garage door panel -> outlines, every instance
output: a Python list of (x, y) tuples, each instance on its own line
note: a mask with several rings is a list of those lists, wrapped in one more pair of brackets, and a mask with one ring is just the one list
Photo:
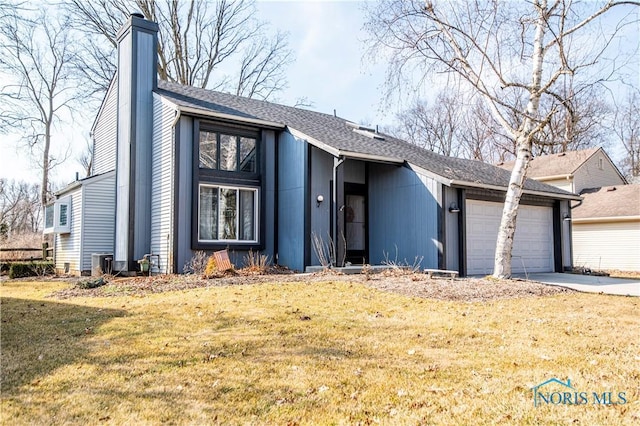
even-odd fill
[[(519, 209), (512, 258), (512, 269), (513, 273), (530, 272), (549, 272), (554, 270), (553, 253), (553, 216), (551, 207), (529, 206), (520, 205)], [(471, 200), (467, 200), (467, 273), (471, 275), (492, 273), (493, 269), (496, 241), (503, 207), (502, 203)]]

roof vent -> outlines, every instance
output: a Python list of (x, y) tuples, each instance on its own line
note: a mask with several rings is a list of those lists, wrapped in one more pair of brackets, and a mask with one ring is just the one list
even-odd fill
[(566, 154), (566, 152), (561, 152), (563, 153), (559, 153), (558, 156), (559, 157), (565, 156)]
[(142, 13), (138, 12), (134, 12), (130, 14), (132, 15), (130, 16), (140, 18), (142, 19), (145, 19), (144, 15)]

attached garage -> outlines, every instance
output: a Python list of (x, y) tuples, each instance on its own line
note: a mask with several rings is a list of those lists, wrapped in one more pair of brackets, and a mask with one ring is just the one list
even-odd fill
[[(554, 272), (553, 208), (544, 206), (520, 205), (518, 213), (516, 231), (512, 256), (512, 273)], [(466, 241), (467, 275), (487, 275), (493, 273), (496, 240), (502, 213), (503, 203), (467, 199), (466, 204)]]

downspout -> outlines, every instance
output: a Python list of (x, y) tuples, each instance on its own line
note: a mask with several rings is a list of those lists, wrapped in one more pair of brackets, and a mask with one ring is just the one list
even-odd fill
[[(346, 158), (342, 157), (340, 158), (334, 158), (334, 164), (332, 172), (333, 185), (332, 192), (333, 213), (333, 217), (332, 236), (335, 247), (337, 247), (338, 241), (338, 213), (341, 206), (337, 206), (337, 196), (338, 192), (337, 177), (337, 169), (342, 165)], [(336, 263), (338, 260), (336, 258)]]
[(167, 247), (166, 272), (169, 274), (175, 272), (174, 267), (175, 258), (174, 257), (174, 248), (176, 245), (176, 240), (177, 236), (175, 220), (176, 216), (175, 211), (176, 206), (175, 197), (175, 188), (177, 184), (175, 169), (176, 169), (175, 159), (176, 153), (176, 127), (181, 117), (181, 109), (177, 107), (175, 117), (171, 125), (172, 144), (171, 149), (171, 173), (172, 175), (170, 179), (171, 183), (170, 200), (171, 205), (170, 210), (170, 223), (173, 236), (167, 235)]

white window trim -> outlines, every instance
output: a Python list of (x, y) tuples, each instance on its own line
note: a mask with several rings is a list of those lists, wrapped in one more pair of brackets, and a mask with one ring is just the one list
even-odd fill
[[(53, 220), (53, 227), (46, 227), (43, 232), (46, 234), (54, 233), (63, 234), (71, 232), (71, 200), (70, 196), (65, 198), (56, 200), (53, 204), (54, 217)], [(66, 224), (62, 225), (60, 222), (61, 218), (61, 210), (62, 206), (66, 206)], [(48, 206), (46, 206), (43, 213), (45, 226), (46, 226), (46, 211)]]
[[(260, 226), (259, 222), (260, 200), (260, 192), (258, 187), (246, 186), (238, 186), (222, 185), (211, 183), (200, 183), (198, 190), (198, 208), (197, 225), (198, 243), (213, 243), (236, 244), (259, 244)], [(254, 218), (254, 231), (255, 239), (251, 240), (231, 239), (219, 239), (215, 240), (201, 239), (200, 234), (200, 228), (201, 208), (200, 197), (202, 188), (212, 188), (238, 190), (246, 190), (253, 191), (255, 195)], [(236, 211), (239, 211), (240, 196), (236, 196)], [(239, 229), (239, 223), (236, 223), (236, 229)], [(239, 215), (236, 216), (236, 221), (239, 221)]]

